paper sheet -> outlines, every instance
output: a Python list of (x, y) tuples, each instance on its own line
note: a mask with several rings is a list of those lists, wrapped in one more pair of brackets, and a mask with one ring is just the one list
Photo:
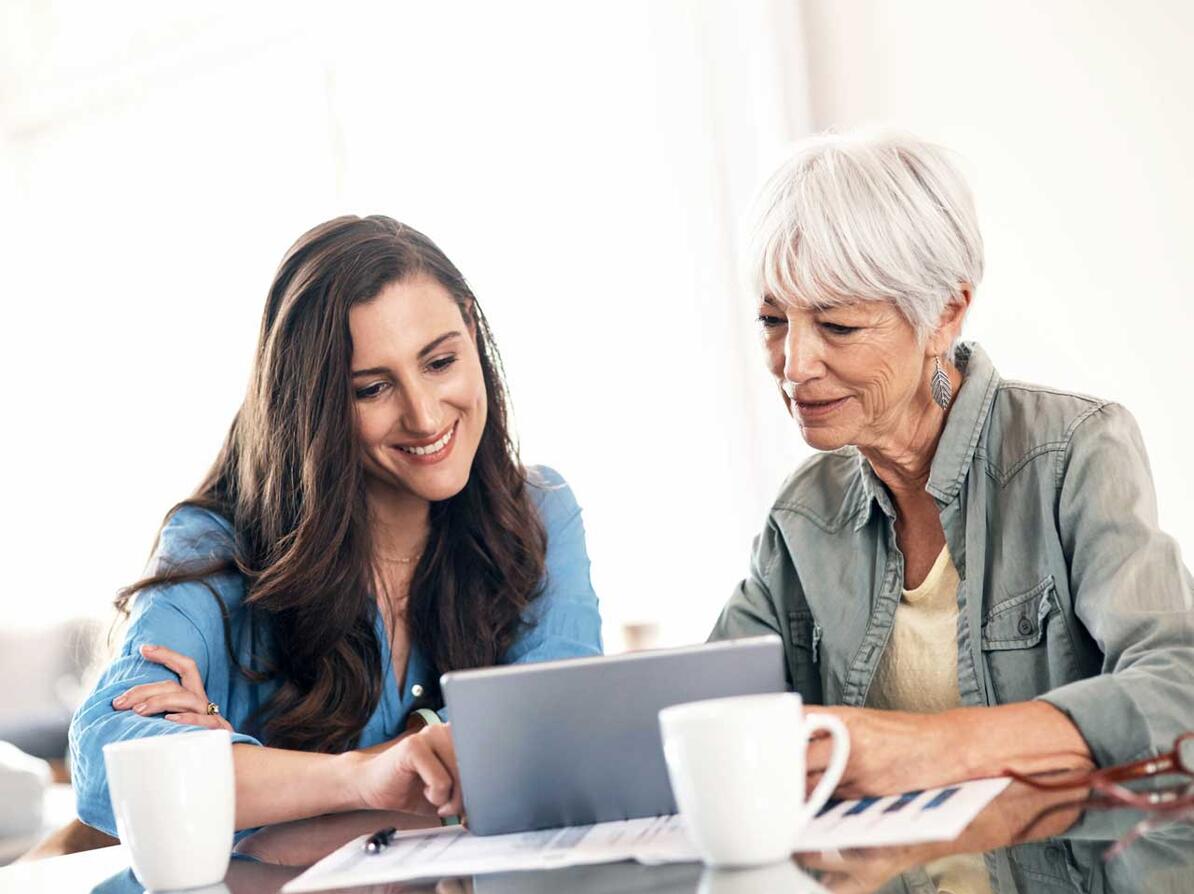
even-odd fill
[[(667, 816), (497, 836), (475, 836), (458, 826), (398, 833), (391, 846), (377, 855), (364, 852), (365, 835), (353, 840), (284, 886), (284, 894), (433, 878), (470, 876), (497, 872), (535, 870), (632, 860), (647, 864), (699, 861), (678, 816)], [(1008, 779), (987, 779), (897, 796), (830, 803), (804, 830), (797, 851), (810, 851), (953, 840), (1008, 783)]]
[(930, 790), (910, 792), (902, 795), (828, 803), (801, 836), (798, 852), (883, 846), (954, 840), (991, 801), (1007, 787), (1011, 780), (1005, 777), (972, 781)]
[(368, 836), (361, 836), (313, 866), (283, 887), (285, 894), (341, 887), (521, 870), (550, 869), (633, 859), (645, 863), (687, 862), (698, 859), (688, 841), (678, 817), (668, 816), (495, 836), (474, 836), (459, 826), (399, 833), (388, 848), (378, 854), (366, 854), (362, 848)]

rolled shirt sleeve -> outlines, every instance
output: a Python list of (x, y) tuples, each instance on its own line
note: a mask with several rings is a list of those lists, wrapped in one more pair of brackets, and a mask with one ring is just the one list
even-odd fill
[[(225, 650), (222, 614), (211, 593), (203, 584), (186, 582), (139, 593), (117, 657), (104, 670), (92, 691), (72, 717), (69, 735), (72, 780), (81, 821), (110, 835), (117, 835), (102, 750), (105, 744), (143, 737), (194, 732), (198, 727), (169, 721), (160, 716), (144, 717), (129, 710), (115, 710), (111, 701), (132, 686), (179, 679), (170, 669), (144, 659), (139, 652), (142, 645), (164, 645), (195, 660), (209, 699), (226, 706), (229, 697), (230, 663)], [(232, 734), (233, 743), (261, 744), (256, 738), (238, 732)], [(242, 718), (228, 717), (233, 726)]]
[(1107, 766), (1170, 750), (1178, 734), (1194, 727), (1194, 581), (1182, 561), (1177, 543), (1159, 529), (1154, 487), (1142, 438), (1133, 418), (1122, 406), (1105, 404), (1076, 423), (1067, 452), (1060, 455), (1058, 519), (1063, 548), (1070, 564), (1070, 585), (1076, 614), (1105, 655), (1101, 674), (1056, 688), (1039, 697), (1064, 712), (1084, 736), (1098, 765)]

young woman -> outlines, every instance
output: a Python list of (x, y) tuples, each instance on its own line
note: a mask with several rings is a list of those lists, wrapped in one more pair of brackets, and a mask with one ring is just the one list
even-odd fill
[(508, 426), (500, 363), (481, 309), (458, 269), (422, 234), (384, 216), (337, 218), (305, 233), (284, 257), (268, 296), (250, 387), (216, 462), (198, 491), (168, 514), (147, 576), (116, 600), (129, 621), (120, 651), (71, 722), (73, 777), (82, 822), (115, 833), (101, 750), (107, 742), (218, 725), (233, 730), (237, 829), (362, 807), (459, 814), (462, 802), (449, 725), (440, 723), (439, 674), (452, 669), (600, 654), (600, 623), (578, 506), (563, 480), (550, 469), (521, 467)]

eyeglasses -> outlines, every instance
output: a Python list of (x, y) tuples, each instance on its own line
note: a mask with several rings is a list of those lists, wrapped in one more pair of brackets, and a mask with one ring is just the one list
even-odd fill
[(1137, 791), (1126, 787), (1123, 783), (1159, 776), (1179, 774), (1194, 778), (1194, 732), (1187, 732), (1178, 737), (1170, 753), (1117, 766), (1069, 775), (1062, 779), (1044, 779), (1006, 770), (1004, 775), (1038, 790), (1055, 791), (1084, 787), (1090, 791), (1090, 798), (1054, 805), (1042, 811), (1017, 838), (1027, 840), (1029, 832), (1048, 816), (1065, 810), (1088, 809), (1132, 808), (1150, 813), (1153, 817), (1142, 822), (1126, 837), (1110, 849), (1103, 857), (1108, 860), (1120, 853), (1147, 830), (1162, 824), (1194, 815), (1194, 785), (1188, 782), (1174, 787)]
[(1147, 758), (1130, 763), (1071, 775), (1059, 780), (1044, 779), (1019, 773), (1012, 770), (1006, 770), (1004, 775), (1024, 784), (1043, 790), (1059, 790), (1073, 788), (1091, 788), (1097, 791), (1108, 791), (1118, 798), (1132, 795), (1133, 806), (1137, 806), (1141, 809), (1155, 809), (1155, 805), (1165, 803), (1160, 801), (1149, 801), (1144, 793), (1136, 793), (1115, 784), (1163, 775), (1180, 774), (1194, 777), (1194, 732), (1187, 732), (1177, 737), (1172, 752), (1157, 757)]

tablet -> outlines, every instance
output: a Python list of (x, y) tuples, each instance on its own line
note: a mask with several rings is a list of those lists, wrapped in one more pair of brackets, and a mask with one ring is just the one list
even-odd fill
[(663, 707), (702, 699), (786, 691), (783, 650), (779, 636), (769, 635), (682, 648), (452, 672), (442, 675), (441, 684), (453, 735), (469, 829), (475, 834), (487, 835), (676, 813), (663, 755), (658, 716)]

